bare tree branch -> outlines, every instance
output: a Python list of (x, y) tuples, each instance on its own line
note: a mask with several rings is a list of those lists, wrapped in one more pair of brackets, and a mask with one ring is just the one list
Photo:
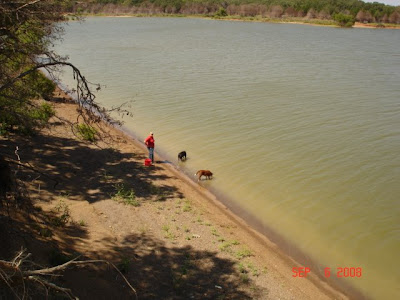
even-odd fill
[[(72, 64), (68, 62), (56, 61), (57, 62), (53, 62), (38, 64), (34, 66), (28, 70), (19, 74), (19, 75), (15, 77), (8, 82), (0, 86), (0, 92), (7, 88), (8, 88), (13, 85), (16, 81), (32, 73), (41, 68), (43, 68), (60, 65), (65, 65), (69, 66), (78, 74), (81, 79), (85, 79), (84, 78), (81, 74), (78, 68), (77, 68)], [(88, 87), (87, 83), (85, 81), (85, 87), (86, 87), (90, 90)]]
[(16, 162), (12, 160), (8, 159), (5, 159), (6, 162), (10, 164), (12, 164), (26, 168), (39, 174), (53, 181), (54, 183), (53, 189), (54, 188), (59, 184), (59, 181), (48, 175), (42, 172), (31, 166), (27, 165), (24, 164), (20, 162)]
[(0, 260), (0, 280), (4, 281), (18, 299), (21, 299), (15, 291), (14, 288), (15, 284), (23, 285), (24, 291), (23, 300), (25, 296), (26, 291), (25, 286), (25, 281), (35, 282), (45, 287), (64, 293), (71, 299), (77, 299), (73, 294), (71, 290), (67, 288), (61, 287), (41, 277), (50, 275), (54, 276), (56, 272), (63, 271), (73, 265), (85, 265), (97, 263), (105, 263), (112, 266), (124, 280), (131, 291), (135, 294), (135, 298), (138, 299), (136, 290), (132, 286), (127, 279), (113, 263), (105, 260), (97, 260), (77, 261), (78, 257), (75, 258), (61, 265), (49, 268), (44, 268), (32, 270), (26, 268), (27, 265), (32, 266), (32, 262), (27, 259), (32, 255), (25, 252), (23, 248), (12, 261), (8, 261)]
[(16, 11), (18, 11), (28, 6), (36, 4), (37, 2), (41, 2), (43, 0), (35, 0), (37, 1), (33, 1), (25, 4), (17, 8)]

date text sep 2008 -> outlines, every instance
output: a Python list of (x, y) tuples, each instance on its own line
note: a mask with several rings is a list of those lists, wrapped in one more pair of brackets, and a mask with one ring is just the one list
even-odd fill
[[(327, 267), (325, 268), (324, 269), (324, 275), (327, 279), (328, 278), (332, 276), (335, 276), (339, 278), (343, 277), (358, 278), (362, 277), (362, 268), (360, 267), (339, 267), (335, 269), (332, 269), (328, 267)], [(292, 277), (299, 277), (297, 278), (307, 277), (308, 274), (312, 272), (310, 267), (293, 267), (292, 270)]]

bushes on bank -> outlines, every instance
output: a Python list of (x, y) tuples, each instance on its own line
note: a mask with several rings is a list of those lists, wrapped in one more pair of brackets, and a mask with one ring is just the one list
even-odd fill
[(18, 82), (11, 88), (0, 95), (0, 135), (5, 135), (11, 132), (15, 132), (27, 135), (33, 134), (36, 130), (41, 128), (46, 125), (51, 117), (54, 116), (55, 112), (49, 103), (45, 102), (32, 101), (32, 99), (50, 99), (55, 89), (55, 84), (39, 72), (33, 72)]
[(333, 19), (337, 22), (340, 27), (346, 27), (348, 28), (353, 26), (355, 22), (355, 18), (353, 16), (344, 14), (342, 13), (338, 13), (340, 14), (335, 14), (333, 17)]

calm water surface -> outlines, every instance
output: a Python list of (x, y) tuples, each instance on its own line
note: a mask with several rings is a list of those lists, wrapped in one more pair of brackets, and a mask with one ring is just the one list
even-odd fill
[[(63, 44), (57, 46), (59, 54), (69, 54), (71, 60), (91, 81), (105, 85), (97, 97), (99, 102), (108, 107), (132, 100), (133, 119), (126, 119), (126, 127), (142, 139), (151, 131), (155, 132), (157, 150), (175, 164), (178, 151), (187, 150), (189, 158), (184, 165), (178, 164), (185, 173), (193, 174), (196, 169), (211, 169), (215, 174), (214, 180), (200, 184), (224, 195), (278, 233), (324, 267), (362, 267), (362, 277), (346, 280), (373, 299), (400, 299), (400, 155), (400, 30), (326, 28), (291, 24), (272, 24), (165, 18), (88, 18), (85, 23), (72, 22), (67, 27)], [(65, 72), (65, 83), (72, 82), (69, 74)]]

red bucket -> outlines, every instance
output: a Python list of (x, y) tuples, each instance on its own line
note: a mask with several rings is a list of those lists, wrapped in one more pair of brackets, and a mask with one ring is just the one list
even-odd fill
[(145, 158), (144, 165), (147, 166), (151, 166), (152, 164), (152, 163), (151, 159), (147, 158), (146, 160)]

